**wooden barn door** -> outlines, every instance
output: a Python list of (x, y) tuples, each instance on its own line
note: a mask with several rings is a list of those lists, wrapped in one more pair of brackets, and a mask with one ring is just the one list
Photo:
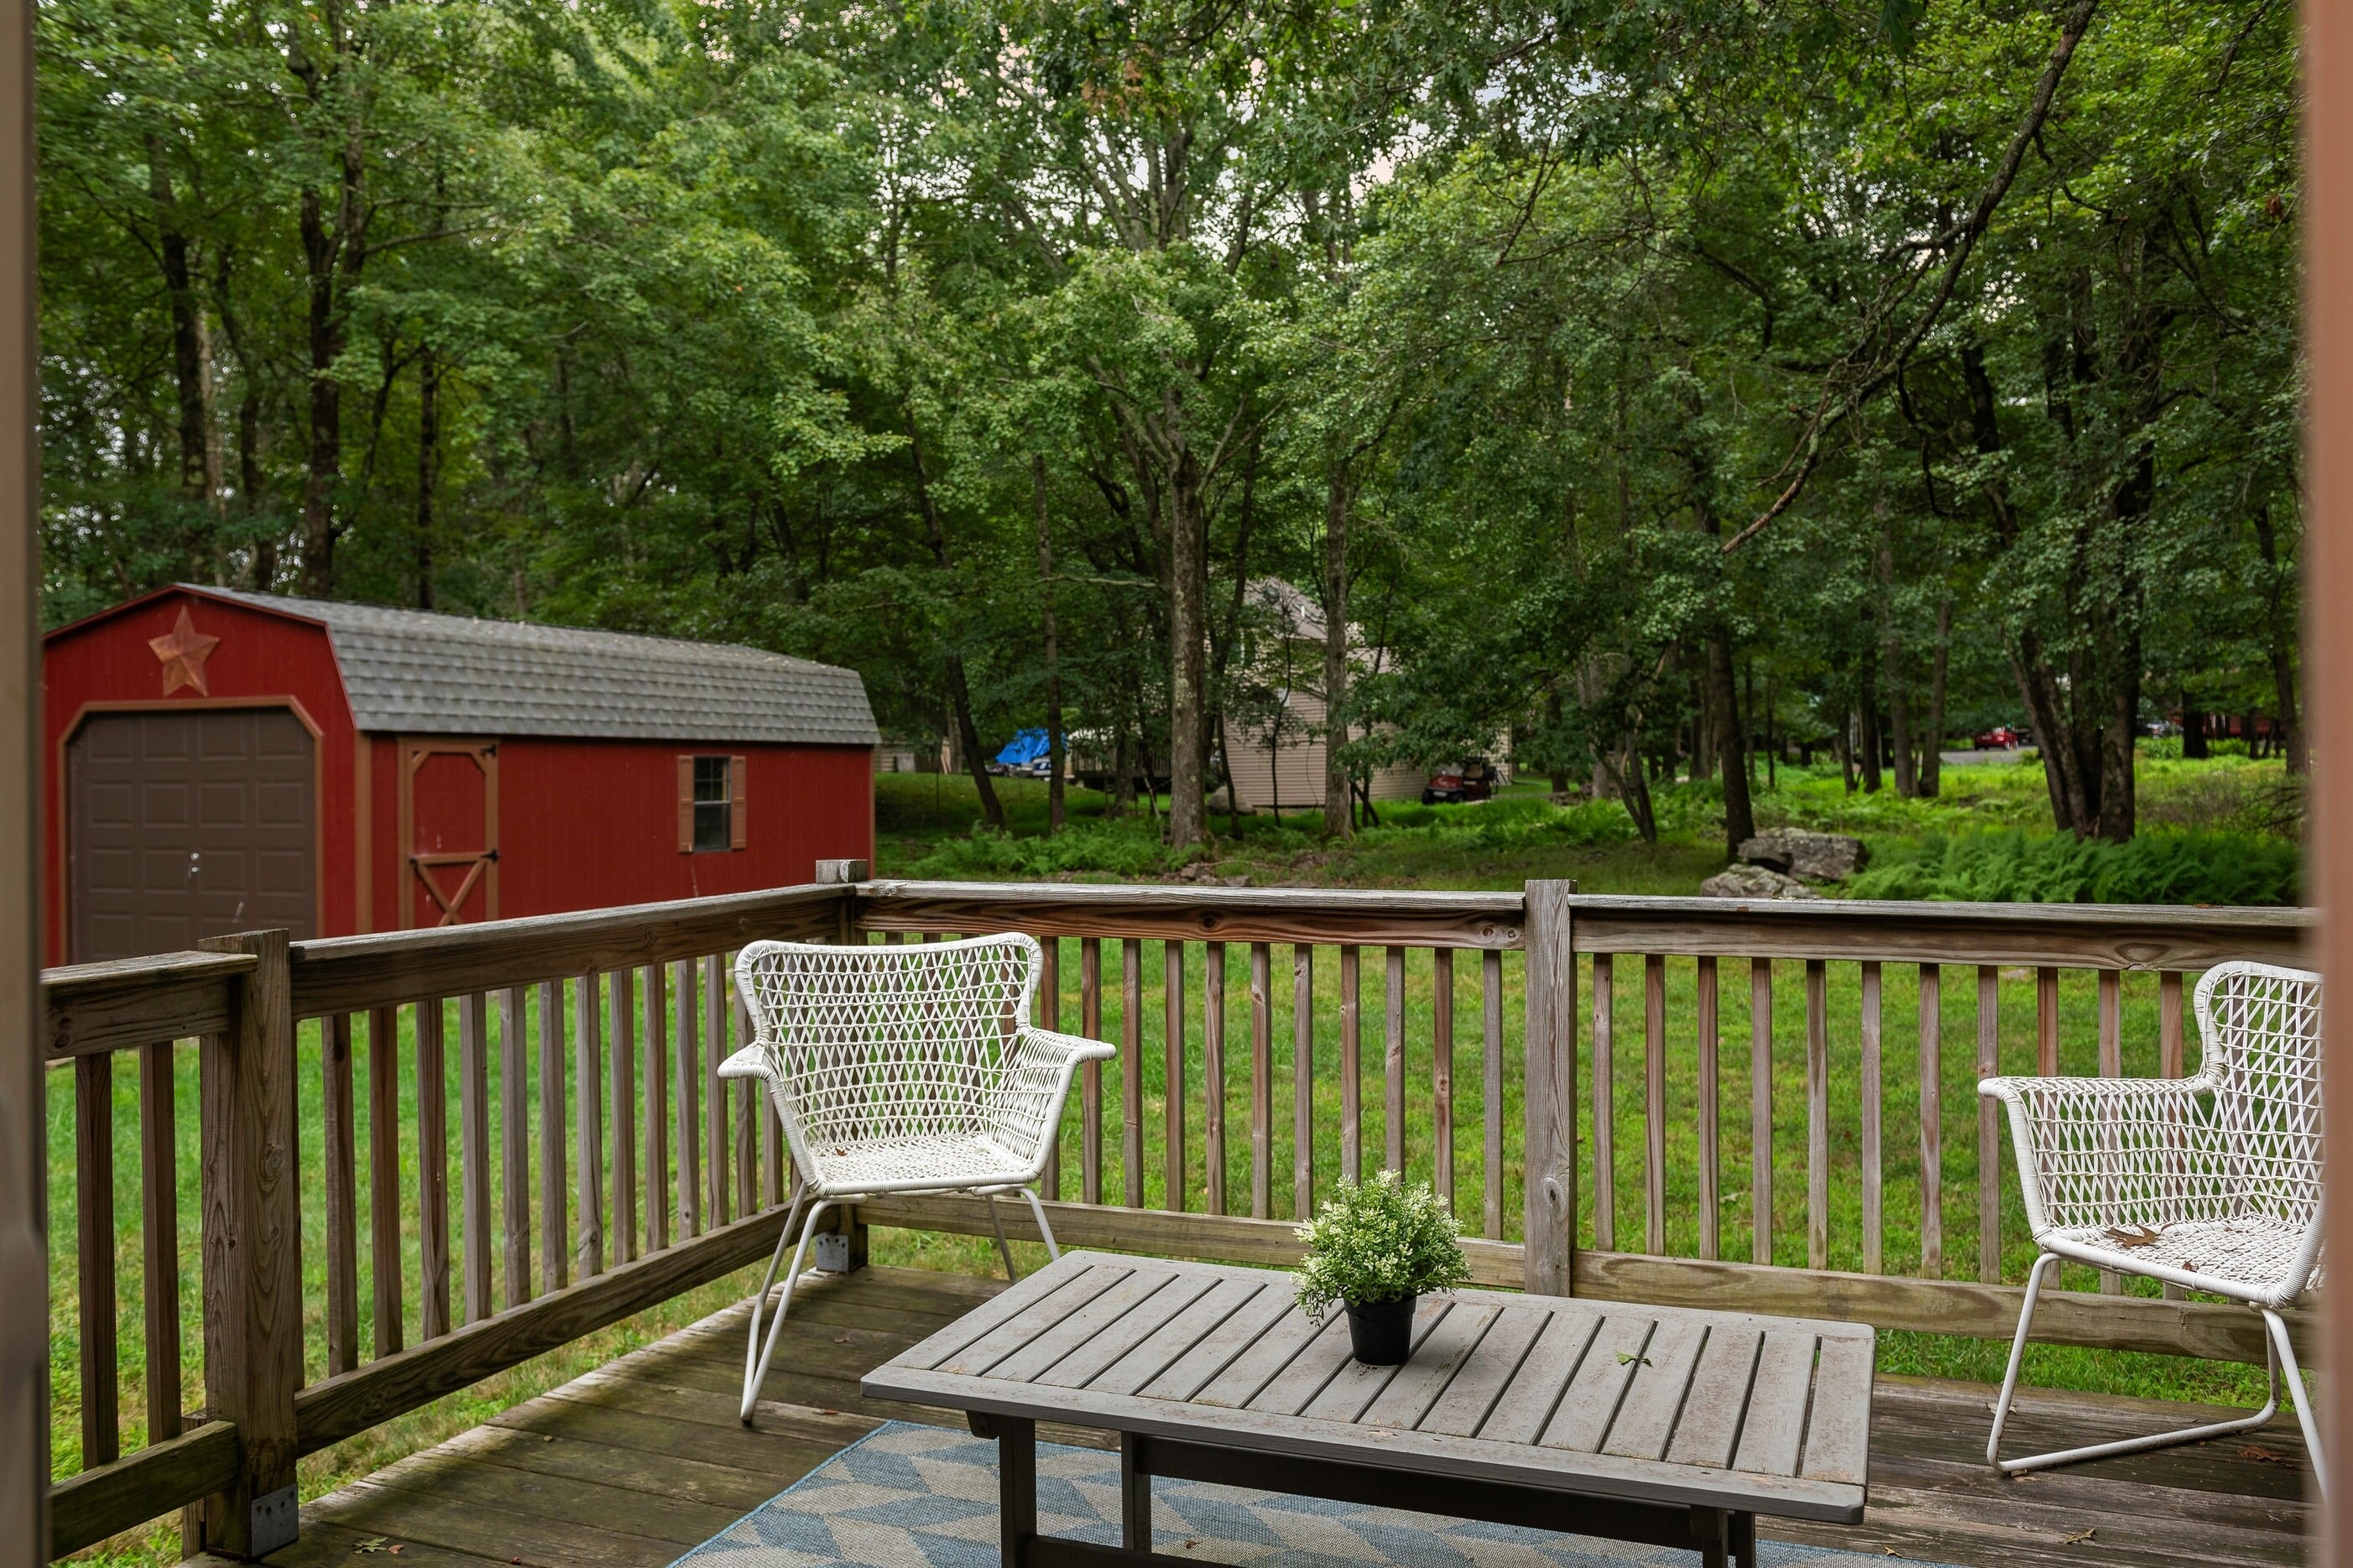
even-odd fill
[(467, 923), (498, 917), (498, 744), (493, 741), (409, 738), (400, 741), (398, 830), (403, 860), (400, 918), (403, 928)]

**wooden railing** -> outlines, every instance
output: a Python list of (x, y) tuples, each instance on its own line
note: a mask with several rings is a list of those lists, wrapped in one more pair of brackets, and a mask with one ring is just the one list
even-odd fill
[[(1295, 1222), (1336, 1184), (1386, 1165), (1431, 1179), (1462, 1216), (1481, 1280), (1596, 1296), (1745, 1305), (1962, 1334), (2007, 1335), (2027, 1254), (1996, 1123), (1967, 1090), (1979, 1069), (2182, 1072), (2184, 977), (2225, 956), (2295, 960), (2311, 920), (2304, 911), (1724, 902), (1577, 897), (1562, 882), (1494, 895), (869, 882), (289, 945), (279, 932), (217, 940), (205, 952), (48, 973), (49, 1054), (75, 1077), (75, 1229), (83, 1469), (55, 1489), (53, 1545), (59, 1555), (185, 1503), (189, 1541), (247, 1552), (291, 1529), (295, 1458), (758, 1259), (776, 1241), (790, 1179), (773, 1119), (714, 1068), (746, 1028), (725, 958), (754, 936), (856, 942), (1022, 929), (1046, 942), (1040, 1022), (1113, 1040), (1120, 1055), (1084, 1074), (1045, 1194), (1062, 1242), (1268, 1263), (1296, 1257)], [(2039, 1338), (2260, 1361), (2261, 1342), (2234, 1309), (2123, 1293), (2047, 1297)], [(113, 1056), (136, 1055), (145, 1446), (121, 1454)], [(201, 1102), (202, 1408), (183, 1413), (180, 1129)], [(976, 1201), (901, 1198), (841, 1222), (986, 1233)], [(1748, 1050), (1724, 1047), (1746, 990)], [(1890, 1020), (1919, 1045), (1889, 1050)]]

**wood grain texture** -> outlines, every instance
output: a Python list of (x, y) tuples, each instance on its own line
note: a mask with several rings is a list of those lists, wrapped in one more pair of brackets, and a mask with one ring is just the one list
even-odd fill
[(1205, 1202), (1209, 1213), (1222, 1215), (1228, 1212), (1227, 1173), (1227, 944), (1213, 942), (1205, 943), (1203, 1026)]
[(445, 1004), (438, 999), (417, 1004), (414, 1014), (418, 1152), (419, 1335), (428, 1340), (449, 1331), (451, 1258), (445, 1050)]
[(1643, 1100), (1645, 1251), (1654, 1254), (1665, 1253), (1666, 1019), (1664, 958), (1657, 954), (1647, 954), (1644, 961), (1643, 1017), (1644, 1021), (1644, 1097)]
[(813, 886), (300, 942), (293, 949), (295, 1009), (301, 1016), (347, 1011), (476, 989), (486, 991), (596, 971), (667, 963), (764, 939), (822, 940), (838, 931), (848, 888)]
[(638, 1257), (638, 1207), (637, 1128), (638, 1079), (635, 1026), (635, 971), (625, 967), (606, 975), (608, 1059), (607, 1079), (611, 1148), (609, 1226), (609, 1249), (615, 1261), (625, 1263)]
[(530, 1143), (532, 1108), (528, 1015), (525, 992), (520, 987), (508, 987), (497, 994), (500, 1045), (501, 1184), (505, 1298), (509, 1307), (519, 1305), (537, 1293), (532, 1273), (533, 1239)]
[(1860, 1174), (1862, 1207), (1863, 1272), (1876, 1274), (1884, 1272), (1883, 1161), (1883, 1057), (1882, 1028), (1883, 967), (1875, 961), (1861, 965), (1859, 1087), (1860, 1092)]
[(293, 1482), (296, 1453), (292, 1403), (302, 1379), (302, 1319), (295, 1030), (289, 993), (287, 934), (280, 930), (202, 939), (206, 951), (248, 952), (259, 962), (244, 979), (229, 1032), (207, 1037), (199, 1062), (203, 1095), (205, 1363), (209, 1408), (216, 1417), (237, 1424), (242, 1460), (234, 1480), (206, 1500), (203, 1523), (206, 1543), (249, 1554), (253, 1502)]
[(401, 1235), (401, 1119), (399, 1103), (397, 1008), (387, 1005), (370, 1010), (368, 1033), (370, 1242), (373, 1320), (372, 1353), (379, 1356), (400, 1349), (405, 1342), (403, 1313), (403, 1255)]
[(704, 1197), (710, 1224), (716, 1227), (730, 1223), (734, 1206), (731, 1173), (733, 1140), (728, 1083), (718, 1077), (718, 1068), (728, 1054), (725, 969), (721, 956), (713, 952), (702, 958), (702, 1080), (701, 1086), (704, 1110)]
[(1524, 1287), (1532, 1292), (1566, 1297), (1573, 1291), (1572, 1258), (1577, 1246), (1578, 1155), (1577, 1144), (1576, 973), (1568, 882), (1544, 879), (1526, 885), (1530, 935), (1527, 959), (1524, 1076)]
[(1923, 964), (1919, 970), (1918, 1014), (1921, 1221), (1921, 1275), (1940, 1279), (1945, 1271), (1942, 1214), (1943, 1173), (1941, 1029), (1941, 968), (1936, 964)]
[[(1091, 1060), (1082, 1064), (1080, 1078), (1082, 1110), (1082, 1196), (1088, 1205), (1103, 1202), (1103, 1100), (1101, 1062)], [(1102, 1039), (1102, 987), (1100, 940), (1089, 936), (1081, 942), (1081, 1033), (1086, 1038)]]
[(1293, 948), (1293, 1158), (1292, 1214), (1303, 1222), (1312, 1217), (1314, 1211), (1314, 1154), (1315, 1137), (1314, 1095), (1313, 947), (1301, 942)]
[(349, 1369), (358, 1362), (358, 1250), (356, 1139), (351, 1016), (338, 1013), (321, 1021), (322, 1131), (327, 1264), (327, 1348), (330, 1374)]
[(1145, 1203), (1144, 1106), (1143, 1089), (1141, 940), (1130, 938), (1121, 943), (1122, 1016), (1119, 1059), (1122, 1078), (1122, 1171), (1124, 1197), (1126, 1206), (1139, 1209)]
[(236, 1426), (229, 1421), (215, 1420), (159, 1438), (126, 1458), (88, 1468), (51, 1487), (48, 1497), (50, 1556), (54, 1559), (69, 1555), (121, 1531), (231, 1486), (237, 1479), (243, 1449)]
[(2160, 1076), (2178, 1079), (2185, 1075), (2184, 977), (2179, 970), (2168, 970), (2159, 976), (2159, 1008)]
[[(2000, 1107), (1995, 1100), (1979, 1096), (1978, 1111), (1978, 1280), (1985, 1285), (1998, 1284), (2000, 1279)], [(1999, 966), (1988, 964), (1978, 969), (1977, 1043), (1977, 1071), (1980, 1079), (1999, 1075)]]
[(173, 1043), (165, 1041), (145, 1047), (139, 1053), (142, 1293), (148, 1443), (152, 1445), (178, 1436), (182, 1429), (183, 1385), (175, 1089)]
[(1454, 1112), (1453, 950), (1440, 947), (1432, 951), (1432, 1087), (1433, 1138), (1432, 1166), (1438, 1196), (1450, 1213), (1456, 1213)]
[(602, 1272), (605, 1267), (605, 1198), (604, 1125), (605, 1118), (604, 1044), (601, 1028), (603, 997), (599, 976), (590, 972), (575, 978), (573, 986), (573, 1073), (578, 1152), (575, 1201), (577, 1225), (575, 1263), (578, 1276), (584, 1279)]
[[(1041, 939), (1041, 964), (1037, 1005), (1039, 1026), (1050, 1032), (1060, 1032), (1061, 996), (1060, 988), (1062, 939), (1056, 935)], [(1042, 1198), (1060, 1199), (1063, 1142), (1062, 1123), (1059, 1119), (1049, 1133), (1050, 1150), (1039, 1188)], [(865, 941), (864, 932), (857, 940)]]
[(1504, 1234), (1504, 1066), (1502, 956), (1496, 952), (1481, 953), (1482, 1074), (1482, 1233), (1491, 1239), (1501, 1239)]
[(674, 1030), (670, 1058), (675, 1145), (675, 1202), (681, 1239), (702, 1235), (706, 1226), (701, 1166), (700, 1090), (703, 1075), (700, 1058), (695, 963), (688, 958), (674, 962), (670, 970)]
[(2060, 1068), (2059, 967), (2044, 964), (2036, 970), (2037, 1056), (2036, 1074), (2046, 1077), (2058, 1075)]
[(640, 1175), (644, 1191), (646, 1251), (659, 1251), (670, 1245), (671, 1202), (667, 1189), (670, 1180), (669, 1152), (669, 1060), (662, 966), (651, 963), (640, 971), (642, 987), (644, 1156)]
[(481, 993), (472, 993), (459, 999), (459, 1205), (463, 1234), (463, 1284), (465, 1321), (470, 1322), (489, 1316), (495, 1308), (492, 1300), (493, 1240), (491, 1221), (487, 1000)]
[(565, 1019), (565, 984), (559, 981), (543, 981), (537, 988), (537, 1046), (536, 1100), (538, 1115), (539, 1289), (543, 1293), (569, 1284), (573, 1247), (568, 1203)]
[(1185, 947), (1180, 942), (1164, 942), (1164, 1207), (1182, 1213), (1187, 1206)]
[(1717, 963), (1713, 956), (1698, 958), (1695, 966), (1697, 1057), (1695, 1089), (1700, 1198), (1699, 1255), (1704, 1260), (1718, 1258), (1721, 1248), (1720, 1026)]
[(1774, 1202), (1773, 1162), (1773, 1085), (1772, 960), (1758, 958), (1750, 963), (1751, 1045), (1751, 1194), (1752, 1260), (1763, 1266), (1773, 1263)]
[(1615, 1087), (1614, 1040), (1614, 953), (1599, 952), (1591, 959), (1592, 1009), (1591, 1023), (1593, 1077), (1591, 1124), (1593, 1135), (1593, 1221), (1596, 1247), (1603, 1250), (1616, 1249), (1617, 1201), (1614, 1096)]
[(1354, 943), (1340, 947), (1341, 1100), (1341, 1178), (1353, 1185), (1363, 1178), (1363, 1095), (1361, 949)]
[(1249, 1109), (1250, 1114), (1250, 1216), (1264, 1219), (1271, 1215), (1271, 946), (1258, 942), (1250, 950), (1250, 1019)]
[(74, 1058), (75, 1238), (82, 1447), (85, 1466), (111, 1464), (120, 1453), (118, 1308), (116, 1284), (114, 1176), (113, 1055)]
[(1517, 895), (1290, 889), (1229, 889), (1176, 885), (1140, 886), (884, 881), (868, 883), (860, 889), (858, 922), (868, 929), (905, 931), (944, 926), (969, 931), (1019, 930), (1037, 934), (1198, 941), (1515, 947), (1521, 942), (1521, 901)]
[(1806, 1068), (1808, 1205), (1807, 1209), (1809, 1268), (1819, 1270), (1827, 1268), (1828, 1251), (1829, 1117), (1828, 1105), (1828, 1036), (1825, 963), (1819, 959), (1807, 962), (1805, 973)]
[(256, 967), (250, 954), (205, 951), (172, 953), (47, 969), (41, 973), (43, 1049), (47, 1060), (140, 1047), (156, 1040), (216, 1034), (227, 1027), (237, 984)]

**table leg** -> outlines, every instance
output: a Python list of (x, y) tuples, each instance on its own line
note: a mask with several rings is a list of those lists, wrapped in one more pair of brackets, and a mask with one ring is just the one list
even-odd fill
[(994, 1438), (997, 1441), (1000, 1486), (1000, 1527), (1002, 1568), (1021, 1568), (1029, 1543), (1037, 1534), (1037, 1465), (1035, 1421), (1028, 1418), (974, 1415), (967, 1421), (976, 1435)]
[(1740, 1568), (1757, 1568), (1758, 1561), (1756, 1530), (1756, 1517), (1753, 1512), (1736, 1511), (1729, 1515), (1730, 1549), (1734, 1563)]
[(1151, 1478), (1145, 1456), (1144, 1440), (1137, 1433), (1122, 1432), (1120, 1462), (1122, 1546), (1130, 1552), (1150, 1552), (1153, 1543)]
[(1731, 1534), (1725, 1511), (1721, 1510), (1694, 1507), (1691, 1511), (1690, 1520), (1694, 1546), (1701, 1553), (1703, 1568), (1728, 1568), (1727, 1554)]

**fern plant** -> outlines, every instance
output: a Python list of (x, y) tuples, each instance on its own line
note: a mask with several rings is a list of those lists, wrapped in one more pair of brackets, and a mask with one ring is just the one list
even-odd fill
[(1302, 1311), (1319, 1323), (1335, 1304), (1362, 1305), (1397, 1300), (1464, 1285), (1470, 1279), (1456, 1220), (1428, 1184), (1405, 1184), (1398, 1172), (1385, 1170), (1366, 1184), (1342, 1186), (1314, 1220), (1297, 1230), (1308, 1251), (1297, 1271), (1297, 1304)]

